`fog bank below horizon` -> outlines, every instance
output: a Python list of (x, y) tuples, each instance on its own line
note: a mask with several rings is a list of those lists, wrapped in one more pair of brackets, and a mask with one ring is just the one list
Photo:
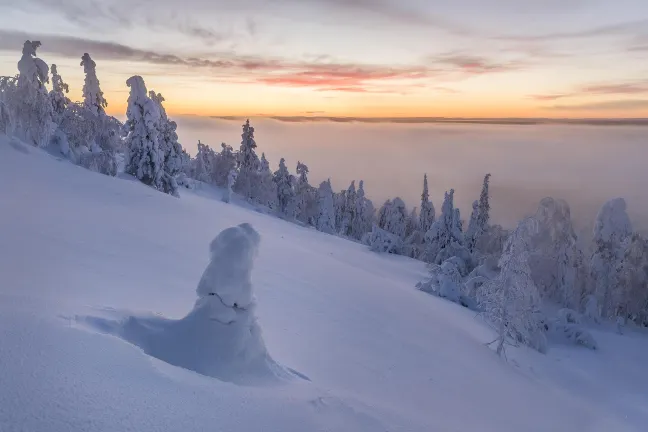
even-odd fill
[[(439, 213), (445, 191), (454, 188), (456, 205), (460, 207), (463, 219), (469, 219), (472, 201), (478, 199), (484, 174), (491, 173), (492, 220), (510, 228), (521, 218), (534, 212), (540, 199), (548, 196), (565, 199), (570, 205), (573, 218), (581, 230), (589, 229), (601, 205), (610, 198), (624, 197), (628, 203), (628, 210), (635, 226), (642, 230), (648, 228), (648, 174), (645, 166), (648, 159), (647, 128), (638, 126), (531, 125), (341, 123), (329, 122), (285, 122), (269, 119), (253, 119), (258, 154), (265, 153), (274, 171), (283, 156), (290, 170), (294, 172), (298, 160), (307, 164), (310, 170), (309, 180), (314, 187), (330, 176), (335, 191), (347, 188), (351, 180), (365, 180), (365, 192), (378, 208), (387, 198), (401, 196), (409, 207), (419, 206), (423, 174), (428, 174), (431, 198)], [(196, 152), (198, 139), (218, 151), (222, 141), (238, 149), (241, 139), (241, 121), (182, 116), (175, 118), (181, 143), (194, 156)]]

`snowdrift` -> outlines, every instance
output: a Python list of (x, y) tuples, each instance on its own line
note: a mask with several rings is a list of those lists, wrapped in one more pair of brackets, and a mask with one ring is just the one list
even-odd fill
[(141, 348), (145, 353), (171, 364), (226, 381), (242, 384), (274, 383), (291, 378), (293, 375), (273, 360), (268, 353), (254, 313), (255, 307), (251, 279), (252, 264), (261, 238), (250, 224), (245, 223), (224, 230), (210, 243), (211, 262), (203, 274), (197, 289), (198, 298), (192, 311), (185, 317), (179, 320), (171, 320), (158, 317), (126, 316), (118, 321), (100, 317), (88, 316), (77, 317), (76, 320), (104, 332), (116, 335)]

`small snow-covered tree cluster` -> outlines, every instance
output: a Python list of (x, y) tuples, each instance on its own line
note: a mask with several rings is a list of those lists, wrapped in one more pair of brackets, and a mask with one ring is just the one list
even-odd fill
[[(70, 88), (56, 65), (52, 65), (51, 70), (43, 60), (37, 57), (37, 50), (42, 44), (37, 41), (26, 41), (23, 46), (22, 56), (18, 63), (19, 74), (15, 77), (0, 77), (0, 131), (59, 155), (63, 155), (72, 162), (91, 170), (112, 176), (117, 175), (120, 152), (129, 155), (127, 167), (143, 181), (171, 194), (176, 194), (175, 177), (184, 171), (189, 157), (178, 142), (175, 122), (169, 120), (162, 104), (164, 100), (160, 94), (140, 95), (141, 89), (146, 92), (143, 82), (131, 88), (130, 100), (134, 105), (141, 104), (141, 114), (135, 114), (135, 106), (129, 106), (129, 122), (124, 131), (129, 135), (125, 141), (122, 136), (124, 125), (115, 118), (107, 115), (105, 110), (108, 105), (97, 76), (97, 65), (87, 52), (82, 55), (80, 65), (83, 69), (85, 76), (82, 92), (83, 100), (79, 102), (70, 101), (68, 95)], [(129, 147), (137, 142), (140, 146), (152, 145), (152, 152)], [(51, 82), (51, 89), (47, 91), (46, 84)], [(161, 156), (161, 163), (156, 161)]]

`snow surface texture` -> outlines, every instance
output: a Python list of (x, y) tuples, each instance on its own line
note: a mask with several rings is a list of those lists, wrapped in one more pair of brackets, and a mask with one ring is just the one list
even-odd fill
[[(213, 189), (181, 190), (181, 200), (154, 190), (129, 177), (112, 179), (56, 159), (31, 146), (20, 145), (0, 136), (0, 298), (0, 428), (1, 432), (138, 431), (230, 431), (245, 432), (364, 431), (607, 432), (644, 431), (648, 420), (648, 338), (628, 328), (620, 336), (614, 328), (594, 327), (591, 332), (598, 345), (596, 351), (568, 345), (554, 345), (546, 356), (525, 348), (507, 348), (508, 363), (483, 344), (491, 341), (495, 334), (469, 310), (412, 288), (427, 274), (423, 263), (400, 256), (370, 253), (368, 247), (258, 213), (233, 196), (231, 204), (221, 203), (222, 191)], [(311, 380), (294, 379), (277, 386), (243, 386), (209, 377), (159, 360), (120, 338), (93, 331), (64, 316), (97, 315), (96, 308), (104, 309), (108, 322), (120, 319), (124, 308), (141, 317), (149, 311), (175, 319), (183, 318), (196, 299), (195, 288), (210, 259), (204, 252), (213, 234), (246, 221), (263, 236), (251, 275), (258, 300), (256, 312), (268, 350), (276, 361), (299, 370)]]
[(167, 362), (205, 375), (240, 384), (256, 384), (277, 382), (282, 379), (289, 379), (291, 374), (273, 361), (268, 354), (255, 317), (251, 278), (252, 265), (261, 238), (250, 224), (245, 223), (223, 230), (210, 244), (211, 260), (198, 285), (197, 291), (198, 297), (193, 309), (187, 316), (179, 320), (169, 320), (157, 317), (128, 316), (118, 321), (92, 316), (77, 317), (77, 320), (106, 333), (114, 334), (142, 348), (147, 354)]

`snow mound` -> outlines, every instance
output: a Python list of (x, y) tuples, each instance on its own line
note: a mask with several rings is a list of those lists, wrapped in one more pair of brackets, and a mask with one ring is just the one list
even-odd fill
[(290, 371), (275, 362), (268, 353), (254, 311), (255, 306), (251, 280), (251, 271), (260, 241), (260, 236), (250, 224), (245, 223), (222, 231), (210, 244), (211, 260), (197, 287), (198, 298), (192, 311), (181, 320), (172, 320), (154, 316), (137, 316), (125, 314), (118, 320), (99, 317), (82, 317), (76, 319), (102, 332), (116, 335), (141, 348), (144, 352), (165, 362), (225, 381), (246, 385), (277, 383), (301, 375)]

